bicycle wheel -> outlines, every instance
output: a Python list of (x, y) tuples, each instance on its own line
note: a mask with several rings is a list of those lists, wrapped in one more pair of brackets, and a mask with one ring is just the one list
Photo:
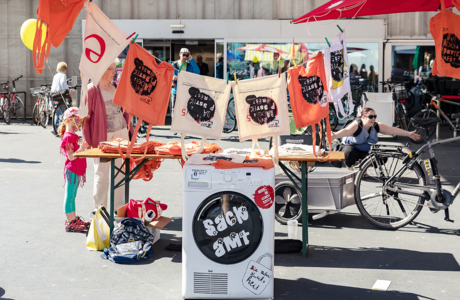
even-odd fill
[(40, 121), (39, 106), (39, 105), (37, 102), (34, 106), (32, 114), (33, 123), (34, 125), (38, 125)]
[(235, 111), (230, 107), (227, 107), (227, 109), (224, 127), (223, 128), (223, 132), (226, 133), (230, 133), (235, 130), (237, 122), (236, 117)]
[(25, 108), (22, 99), (16, 95), (15, 98), (14, 108), (12, 110), (16, 120), (20, 120), (25, 121), (26, 118), (25, 113)]
[(54, 135), (59, 135), (58, 129), (60, 124), (63, 120), (64, 112), (65, 112), (67, 108), (65, 104), (61, 104), (54, 110), (52, 118), (53, 122), (52, 126), (53, 128), (53, 132), (56, 134)]
[(10, 104), (9, 98), (5, 97), (6, 98), (2, 98), (1, 104), (2, 102), (2, 110), (3, 118), (6, 124), (10, 124), (11, 119), (11, 115)]
[(275, 218), (278, 222), (282, 224), (286, 224), (290, 220), (296, 220), (301, 222), (302, 212), (301, 192), (290, 182), (280, 182), (275, 187)]
[[(384, 229), (390, 229), (394, 230), (406, 225), (416, 218), (423, 207), (425, 198), (416, 196), (394, 193), (392, 196), (383, 190), (383, 184), (403, 166), (402, 161), (406, 155), (398, 153), (383, 153), (376, 156), (372, 156), (368, 159), (364, 161), (360, 171), (357, 176), (355, 187), (355, 199), (359, 210), (363, 217), (370, 223), (377, 227)], [(413, 169), (407, 169), (395, 183), (408, 184), (424, 184), (423, 173), (419, 165), (415, 163)], [(382, 167), (383, 176), (381, 177), (377, 161), (378, 160)]]
[(39, 105), (40, 105), (39, 113), (40, 119), (39, 117), (40, 123), (40, 125), (44, 128), (46, 128), (48, 123), (49, 116), (48, 115), (47, 105), (46, 101), (42, 100)]
[(334, 105), (331, 105), (331, 103), (329, 103), (329, 118), (331, 129), (331, 131), (334, 131), (336, 128), (338, 124), (338, 119), (337, 114), (335, 110)]
[[(431, 125), (433, 126), (428, 127), (428, 136), (424, 128), (415, 127), (413, 123), (409, 121), (408, 129), (406, 130), (411, 131), (417, 130), (416, 131), (416, 133), (420, 135), (421, 139), (417, 141), (411, 139), (412, 142), (418, 144), (422, 143), (425, 141), (435, 133), (436, 129), (436, 124)], [(425, 109), (415, 114), (413, 118), (424, 118), (424, 119), (428, 118), (437, 117), (437, 115), (433, 110), (427, 109)]]

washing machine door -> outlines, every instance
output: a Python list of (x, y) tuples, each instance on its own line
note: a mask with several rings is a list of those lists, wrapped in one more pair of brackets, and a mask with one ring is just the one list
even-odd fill
[(196, 211), (193, 220), (192, 229), (195, 243), (202, 253), (208, 258), (216, 263), (225, 264), (234, 264), (243, 261), (252, 255), (258, 247), (263, 236), (263, 219), (258, 208), (252, 200), (241, 194), (229, 191), (212, 195), (204, 200), (200, 205)]

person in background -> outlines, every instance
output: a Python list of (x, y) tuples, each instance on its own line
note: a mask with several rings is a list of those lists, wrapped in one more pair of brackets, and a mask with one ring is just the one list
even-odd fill
[(377, 76), (375, 72), (374, 67), (373, 65), (370, 65), (370, 70), (368, 78), (369, 82), (369, 85), (373, 87), (373, 89), (376, 84), (377, 82)]
[(357, 70), (357, 66), (354, 64), (353, 63), (350, 67), (350, 79), (355, 79), (358, 75)]
[(208, 64), (203, 62), (203, 58), (202, 55), (197, 55), (197, 64), (200, 70), (200, 75), (207, 76), (209, 72), (209, 69)]
[(364, 64), (362, 64), (359, 74), (360, 78), (365, 79), (369, 78), (368, 77), (368, 74), (366, 69), (366, 65)]
[(286, 60), (284, 63), (284, 65), (282, 69), (281, 70), (282, 74), (284, 72), (288, 72), (286, 71), (288, 70), (290, 66), (290, 62)]
[(175, 69), (173, 79), (170, 100), (171, 117), (173, 116), (176, 97), (177, 90), (176, 87), (179, 71), (183, 71), (190, 72), (196, 74), (200, 74), (200, 69), (187, 48), (181, 48), (179, 55), (179, 60), (171, 63)]
[(251, 80), (253, 78), (255, 78), (256, 71), (255, 70), (254, 63), (255, 62), (251, 61), (249, 63), (249, 72)]
[[(83, 187), (86, 180), (86, 158), (76, 158), (73, 154), (86, 150), (89, 146), (85, 140), (81, 141), (79, 137), (76, 133), (79, 129), (82, 123), (80, 118), (78, 116), (78, 108), (72, 107), (66, 110), (63, 115), (63, 119), (59, 126), (58, 132), (61, 139), (61, 154), (65, 155), (64, 177), (65, 183), (64, 212), (66, 216), (65, 228), (66, 232), (81, 232), (88, 229), (90, 223), (82, 220), (76, 213), (75, 203), (77, 192), (79, 186)], [(80, 141), (82, 146), (79, 145)]]
[[(57, 92), (63, 90), (69, 90), (69, 88), (67, 84), (67, 78), (66, 74), (67, 68), (67, 64), (64, 62), (59, 62), (57, 65), (57, 69), (55, 70), (58, 72), (54, 75), (52, 84), (51, 88), (51, 92)], [(50, 96), (49, 103), (50, 110), (54, 107), (54, 101)], [(72, 93), (69, 92), (70, 97), (72, 97)], [(54, 134), (54, 129), (50, 131)]]
[[(342, 143), (346, 145), (343, 150), (345, 154), (345, 163), (349, 170), (353, 170), (353, 165), (360, 159), (364, 159), (368, 154), (372, 144), (376, 144), (378, 141), (378, 133), (390, 135), (407, 136), (413, 140), (419, 140), (421, 136), (417, 134), (415, 130), (411, 132), (398, 128), (389, 126), (380, 122), (376, 122), (377, 115), (373, 109), (369, 107), (365, 107), (362, 111), (360, 118), (351, 123), (347, 127), (336, 132), (332, 132), (331, 136), (332, 140), (342, 138)], [(357, 130), (360, 126), (361, 131)]]
[(260, 63), (260, 68), (257, 73), (257, 77), (262, 77), (270, 75), (270, 73), (268, 69), (267, 71), (266, 64), (267, 63)]
[[(92, 82), (88, 86), (88, 94), (87, 98), (88, 108), (88, 115), (85, 119), (83, 129), (83, 137), (91, 147), (97, 148), (100, 142), (112, 140), (114, 138), (120, 138), (125, 140), (129, 140), (129, 133), (133, 134), (134, 129), (129, 119), (129, 113), (123, 112), (121, 107), (113, 103), (116, 88), (112, 81), (116, 72), (116, 65), (120, 64), (117, 58), (109, 67), (102, 76), (97, 87)], [(107, 209), (110, 177), (110, 162), (102, 162), (100, 158), (94, 158), (94, 176), (93, 199), (93, 206), (96, 210), (102, 203)], [(123, 185), (115, 190), (114, 211), (124, 205), (125, 186)], [(124, 159), (116, 159), (115, 164), (117, 168), (121, 168)], [(118, 183), (124, 175), (119, 173), (115, 180)]]
[(225, 77), (223, 76), (224, 70), (224, 63), (223, 65), (224, 60), (223, 55), (222, 53), (218, 53), (216, 59), (216, 78), (222, 79)]

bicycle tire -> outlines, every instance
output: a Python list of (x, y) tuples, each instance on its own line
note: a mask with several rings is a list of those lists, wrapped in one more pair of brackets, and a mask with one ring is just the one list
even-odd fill
[[(420, 127), (415, 127), (412, 122), (409, 122), (408, 129), (406, 130), (411, 131), (417, 130), (416, 131), (416, 133), (420, 135), (421, 137), (422, 138), (416, 141), (411, 139), (410, 138), (411, 142), (412, 142), (416, 144), (420, 144), (427, 140), (427, 139), (432, 137), (436, 130), (436, 124), (433, 125), (428, 128), (428, 137), (425, 130), (426, 129), (418, 128)], [(437, 117), (437, 115), (433, 110), (427, 109), (425, 109), (415, 114), (413, 118), (425, 118)]]
[(329, 121), (331, 129), (331, 131), (334, 131), (336, 128), (338, 124), (338, 118), (337, 113), (334, 107), (335, 106), (330, 104), (332, 103), (329, 103)]
[(39, 104), (37, 103), (35, 103), (32, 113), (32, 118), (34, 126), (35, 125), (39, 125), (39, 117), (40, 119), (39, 110)]
[(53, 131), (57, 137), (59, 134), (58, 129), (60, 124), (63, 120), (64, 112), (66, 111), (67, 107), (65, 104), (61, 103), (62, 104), (59, 104), (57, 108), (53, 110), (52, 123)]
[(275, 187), (275, 220), (282, 224), (286, 224), (290, 220), (297, 220), (301, 224), (302, 212), (302, 208), (301, 193), (295, 186), (292, 182), (287, 181), (278, 183)]
[(3, 118), (6, 124), (10, 125), (11, 117), (10, 102), (8, 97), (4, 97), (1, 102), (2, 104), (2, 112)]
[(15, 116), (16, 120), (20, 120), (25, 121), (26, 118), (25, 113), (25, 108), (22, 99), (16, 95), (15, 98), (15, 100), (14, 107), (10, 107), (12, 108), (13, 115)]
[[(364, 161), (356, 178), (355, 191), (355, 201), (362, 216), (371, 224), (382, 229), (395, 230), (406, 225), (414, 220), (418, 215), (423, 207), (425, 199), (426, 198), (408, 195), (395, 194), (395, 196), (387, 195), (383, 192), (383, 183), (403, 167), (402, 161), (406, 155), (399, 153), (389, 152), (379, 154), (375, 156), (371, 156)], [(408, 169), (402, 174), (402, 178), (399, 179), (401, 183), (420, 184), (424, 185), (424, 176), (423, 172), (418, 164), (414, 164), (412, 170)], [(376, 166), (377, 164), (374, 158), (380, 160), (384, 167), (386, 173), (383, 179), (377, 172)]]
[[(409, 121), (407, 115), (404, 111), (402, 104), (401, 105), (398, 110), (398, 124), (401, 129), (406, 130), (407, 130)], [(406, 113), (407, 111), (407, 106), (406, 108)]]
[(227, 109), (224, 127), (223, 128), (223, 132), (226, 133), (230, 133), (234, 131), (236, 127), (237, 121), (235, 112), (231, 107), (227, 107)]
[(39, 116), (40, 116), (39, 121), (40, 119), (40, 125), (44, 128), (46, 128), (49, 120), (49, 118), (46, 105), (48, 105), (47, 104), (45, 100), (41, 100), (43, 101), (40, 101)]

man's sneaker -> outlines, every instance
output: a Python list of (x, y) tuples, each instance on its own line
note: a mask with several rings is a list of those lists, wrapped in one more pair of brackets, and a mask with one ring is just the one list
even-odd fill
[(88, 228), (84, 225), (80, 224), (77, 220), (78, 219), (75, 219), (70, 222), (70, 223), (67, 221), (66, 220), (65, 227), (66, 232), (81, 232), (87, 229)]
[(76, 216), (76, 218), (77, 222), (78, 222), (83, 225), (87, 227), (88, 229), (90, 225), (90, 222), (85, 222), (80, 216)]

